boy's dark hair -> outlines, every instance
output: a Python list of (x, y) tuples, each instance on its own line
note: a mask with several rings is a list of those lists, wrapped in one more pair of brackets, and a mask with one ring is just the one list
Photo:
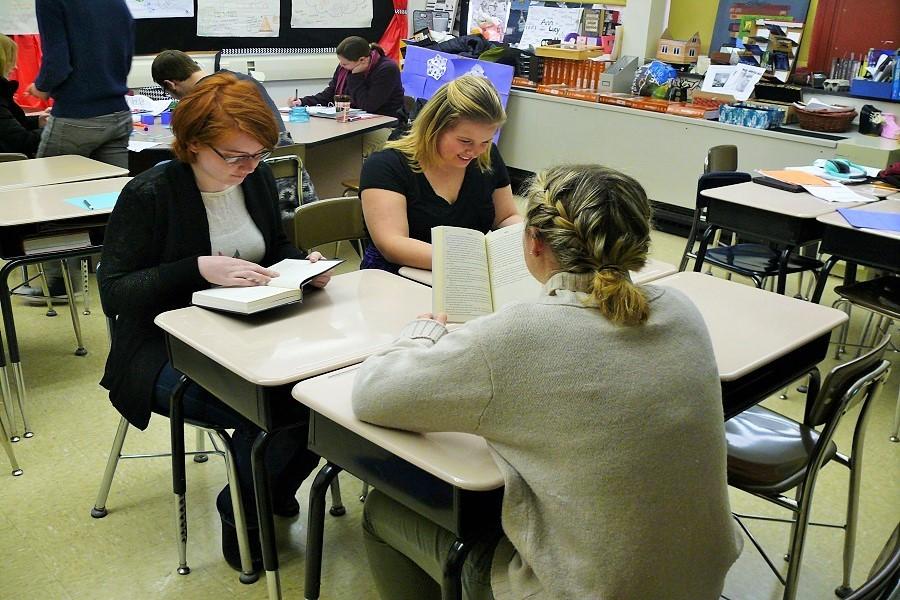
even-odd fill
[(151, 69), (152, 80), (165, 89), (164, 81), (168, 80), (178, 82), (186, 80), (194, 73), (200, 70), (201, 67), (187, 54), (178, 50), (164, 50), (157, 55), (152, 64)]

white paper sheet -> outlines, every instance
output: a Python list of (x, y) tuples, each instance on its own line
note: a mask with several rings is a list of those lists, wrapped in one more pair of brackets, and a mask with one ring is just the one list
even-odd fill
[(839, 183), (833, 182), (828, 186), (804, 186), (805, 190), (812, 195), (820, 199), (830, 202), (842, 203), (847, 202), (870, 202), (878, 199), (876, 198), (870, 198), (857, 194), (849, 188)]
[(194, 4), (193, 0), (125, 0), (126, 4), (129, 8), (134, 19), (161, 18), (190, 17), (194, 17)]
[(372, 26), (373, 10), (373, 0), (292, 0), (291, 28), (311, 29), (318, 28), (368, 28)]
[(7, 35), (14, 35), (37, 34), (38, 30), (35, 8), (35, 0), (2, 0), (0, 3), (0, 31)]
[(511, 0), (470, 0), (469, 7), (467, 32), (476, 27), (480, 28), (484, 37), (490, 41), (502, 42), (510, 12)]
[(154, 100), (144, 95), (136, 94), (131, 96), (125, 96), (126, 102), (129, 108), (132, 112), (138, 111), (144, 113), (148, 113), (157, 116), (168, 108), (172, 100)]
[(161, 145), (160, 142), (154, 141), (147, 141), (137, 140), (131, 139), (133, 140), (129, 140), (128, 146), (128, 150), (134, 152), (140, 152), (146, 149), (156, 147)]
[(765, 71), (765, 68), (742, 64), (733, 65), (710, 65), (704, 78), (701, 89), (705, 92), (727, 94), (731, 95), (738, 100), (745, 101), (749, 98), (753, 91), (755, 86)]
[(526, 48), (530, 45), (538, 47), (543, 39), (563, 39), (567, 34), (579, 31), (583, 10), (579, 8), (551, 8), (536, 6), (531, 6), (528, 11), (525, 27), (519, 44), (519, 48)]
[(197, 35), (203, 37), (278, 37), (280, 21), (279, 14), (279, 0), (259, 0), (249, 3), (244, 0), (197, 0)]

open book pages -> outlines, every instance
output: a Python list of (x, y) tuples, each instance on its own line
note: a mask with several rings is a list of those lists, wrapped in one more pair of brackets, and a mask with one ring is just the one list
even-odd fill
[(433, 296), (433, 312), (447, 312), (449, 322), (464, 322), (492, 312), (511, 302), (537, 298), (542, 286), (529, 272), (525, 263), (523, 241), (524, 224), (517, 224), (484, 234), (470, 229), (445, 226), (432, 228)]
[(302, 286), (321, 274), (340, 264), (344, 260), (320, 260), (314, 263), (307, 260), (293, 259), (285, 259), (269, 267), (280, 275), (271, 279), (266, 286), (235, 287), (220, 287), (194, 292), (191, 299), (194, 305), (243, 314), (251, 314), (282, 305), (302, 300)]
[(299, 288), (321, 274), (332, 269), (342, 263), (342, 259), (327, 260), (321, 259), (314, 263), (304, 259), (285, 259), (269, 267), (280, 274), (269, 281), (268, 286), (286, 288)]
[[(312, 116), (331, 118), (336, 118), (337, 114), (335, 106), (307, 106), (308, 113)], [(364, 114), (366, 112), (361, 109), (350, 109), (349, 112), (350, 117)]]

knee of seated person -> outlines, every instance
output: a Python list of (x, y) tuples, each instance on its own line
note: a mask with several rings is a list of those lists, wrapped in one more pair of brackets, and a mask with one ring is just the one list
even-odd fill
[(380, 540), (380, 536), (376, 532), (377, 524), (384, 524), (386, 516), (394, 502), (387, 496), (375, 489), (370, 489), (365, 500), (363, 517), (362, 521), (364, 533)]

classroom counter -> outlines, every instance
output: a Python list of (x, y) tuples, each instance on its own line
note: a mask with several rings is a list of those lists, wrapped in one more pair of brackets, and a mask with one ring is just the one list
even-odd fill
[(510, 94), (507, 107), (508, 119), (500, 137), (499, 149), (508, 166), (533, 172), (560, 163), (599, 163), (627, 173), (643, 184), (650, 198), (656, 201), (691, 209), (695, 206), (696, 185), (709, 147), (731, 143), (738, 147), (739, 169), (743, 171), (809, 164), (815, 159), (841, 156), (872, 166), (885, 167), (889, 162), (900, 161), (900, 144), (896, 141), (861, 135), (854, 131), (838, 135), (846, 139), (837, 140), (785, 132), (796, 128), (789, 127), (776, 131), (747, 128), (709, 121), (540, 94), (532, 91), (513, 89)]

